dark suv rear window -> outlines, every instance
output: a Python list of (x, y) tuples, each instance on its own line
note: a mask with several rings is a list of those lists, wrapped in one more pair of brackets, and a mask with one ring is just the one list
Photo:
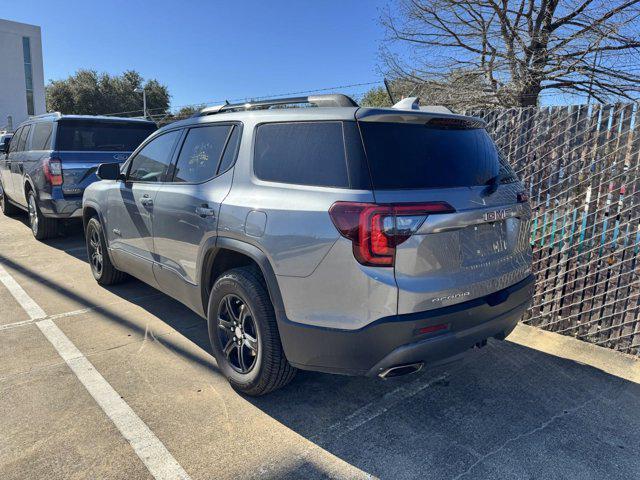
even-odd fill
[(140, 145), (144, 139), (157, 129), (154, 125), (135, 122), (128, 123), (120, 122), (66, 121), (62, 120), (58, 122), (56, 136), (56, 150), (69, 151), (132, 151)]
[(263, 124), (257, 128), (254, 161), (254, 171), (257, 177), (263, 180), (304, 185), (349, 188), (342, 123), (337, 122), (307, 122)]
[(498, 174), (502, 184), (518, 180), (511, 168), (498, 151), (488, 134), (483, 128), (452, 128), (448, 126), (432, 126), (421, 124), (369, 122), (361, 122), (360, 125), (366, 152), (370, 167), (374, 189), (405, 189), (438, 188), (484, 185), (493, 181)]

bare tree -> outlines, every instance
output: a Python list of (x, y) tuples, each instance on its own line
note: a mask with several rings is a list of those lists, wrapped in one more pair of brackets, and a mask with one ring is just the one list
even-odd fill
[(420, 85), (429, 81), (447, 85), (452, 72), (462, 72), (473, 80), (465, 89), (458, 83), (444, 92), (451, 97), (451, 104), (466, 100), (475, 105), (532, 106), (537, 104), (541, 93), (547, 91), (578, 94), (589, 94), (601, 101), (613, 98), (636, 98), (640, 88), (640, 0), (578, 0), (396, 0), (383, 11), (382, 22), (389, 36), (383, 50), (383, 60), (390, 75)]

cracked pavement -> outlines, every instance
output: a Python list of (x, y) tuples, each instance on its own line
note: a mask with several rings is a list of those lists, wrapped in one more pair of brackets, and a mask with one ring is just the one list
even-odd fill
[[(24, 219), (0, 217), (0, 264), (37, 303), (158, 438), (192, 479), (262, 478), (503, 479), (615, 479), (640, 478), (640, 363), (637, 359), (521, 325), (506, 342), (491, 342), (483, 349), (471, 352), (460, 362), (389, 381), (301, 372), (290, 386), (261, 399), (244, 398), (233, 391), (219, 373), (210, 354), (205, 322), (179, 303), (135, 280), (106, 290), (95, 283), (85, 259), (82, 233), (78, 227), (67, 228), (66, 235), (43, 244), (33, 240)], [(134, 451), (10, 293), (0, 283), (0, 477), (4, 479), (144, 479), (152, 477)]]

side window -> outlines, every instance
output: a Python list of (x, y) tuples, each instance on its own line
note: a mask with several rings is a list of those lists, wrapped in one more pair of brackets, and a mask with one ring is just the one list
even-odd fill
[(230, 137), (228, 141), (221, 161), (218, 170), (218, 175), (228, 170), (233, 164), (236, 158), (237, 153), (241, 135), (241, 129), (238, 125), (234, 126)]
[(31, 149), (34, 150), (46, 150), (50, 149), (51, 142), (52, 128), (52, 123), (48, 122), (44, 122), (35, 124), (34, 131), (32, 136)]
[(188, 132), (177, 160), (173, 182), (200, 183), (212, 178), (217, 174), (219, 163), (232, 126), (228, 125), (211, 125), (213, 126), (191, 128)]
[(18, 143), (19, 145), (21, 135), (24, 128), (20, 127), (15, 133), (11, 140), (9, 153), (12, 153), (17, 151)]
[(343, 135), (341, 122), (301, 122), (297, 123), (265, 124), (257, 128), (254, 159), (254, 171), (257, 177), (263, 180), (304, 185), (349, 188)]
[(27, 149), (27, 140), (31, 129), (31, 125), (28, 125), (24, 127), (19, 140), (16, 151), (21, 152), (19, 151), (23, 151)]
[(156, 182), (163, 181), (169, 167), (174, 146), (181, 133), (180, 129), (158, 136), (148, 143), (131, 161), (131, 165), (127, 179), (129, 181), (137, 181)]

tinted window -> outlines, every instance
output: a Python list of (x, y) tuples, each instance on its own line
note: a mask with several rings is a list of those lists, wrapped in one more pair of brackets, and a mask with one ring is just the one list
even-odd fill
[(71, 151), (133, 151), (157, 128), (153, 125), (135, 122), (127, 123), (123, 122), (113, 123), (106, 122), (62, 120), (58, 122), (56, 137), (56, 150)]
[(232, 131), (231, 136), (228, 141), (223, 156), (222, 160), (218, 169), (218, 174), (222, 173), (226, 171), (231, 167), (235, 160), (240, 140), (241, 128), (238, 126), (234, 126)]
[(503, 183), (515, 181), (516, 177), (506, 161), (499, 153), (486, 131), (481, 128), (457, 128), (433, 127), (422, 124), (401, 124), (395, 123), (361, 122), (361, 129), (374, 187), (380, 189), (435, 188), (484, 185), (491, 181), (496, 175), (501, 174)]
[(340, 122), (310, 122), (306, 123), (269, 124), (258, 126), (254, 159), (254, 170), (257, 177), (263, 180), (306, 185), (344, 187), (349, 187), (346, 164), (342, 126)]
[(35, 124), (34, 128), (34, 132), (32, 137), (31, 148), (33, 150), (48, 150), (50, 146), (52, 130), (52, 123), (46, 122), (48, 123), (41, 123)]
[(231, 128), (233, 128), (229, 125), (218, 125), (214, 126), (194, 128), (189, 130), (180, 152), (176, 165), (174, 176), (174, 182), (180, 182), (199, 183), (212, 178), (216, 175), (219, 162)]
[(22, 132), (17, 145), (16, 151), (20, 152), (25, 150), (27, 145), (27, 140), (31, 129), (31, 125), (26, 125), (28, 126), (23, 127)]
[(11, 138), (10, 148), (9, 152), (11, 153), (16, 151), (17, 149), (21, 134), (23, 130), (23, 128), (19, 128), (15, 133), (12, 139)]
[(154, 182), (163, 181), (169, 167), (173, 148), (181, 133), (180, 129), (159, 136), (150, 142), (141, 150), (137, 154), (131, 161), (131, 166), (128, 177), (129, 181), (143, 181)]

